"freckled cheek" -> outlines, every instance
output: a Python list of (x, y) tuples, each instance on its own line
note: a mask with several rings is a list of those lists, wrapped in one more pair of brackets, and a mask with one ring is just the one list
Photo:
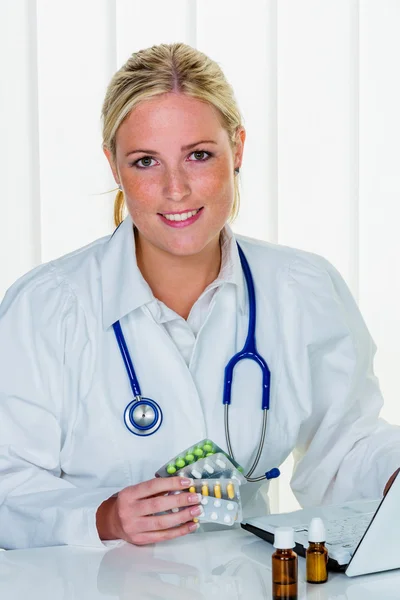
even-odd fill
[(125, 185), (125, 191), (127, 196), (126, 200), (132, 209), (138, 211), (138, 212), (145, 211), (153, 207), (159, 202), (160, 188), (159, 184), (144, 180), (139, 181), (141, 182), (131, 182), (127, 185)]
[(233, 188), (227, 173), (222, 173), (218, 170), (213, 173), (205, 175), (200, 174), (193, 182), (192, 186), (192, 190), (195, 195), (206, 200), (209, 199), (216, 203), (224, 203), (229, 201)]

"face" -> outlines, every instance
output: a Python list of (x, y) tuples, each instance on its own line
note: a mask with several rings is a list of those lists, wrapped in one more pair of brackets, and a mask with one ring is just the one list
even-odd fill
[(208, 104), (197, 99), (174, 93), (167, 93), (142, 102), (132, 111), (119, 128), (116, 137), (116, 161), (114, 165), (107, 147), (104, 151), (110, 163), (116, 182), (122, 185), (128, 210), (139, 233), (142, 245), (150, 244), (166, 252), (181, 256), (197, 254), (218, 238), (231, 212), (234, 198), (234, 169), (241, 165), (245, 132), (243, 127), (238, 132), (238, 143), (233, 151), (226, 131), (220, 123), (216, 109)]

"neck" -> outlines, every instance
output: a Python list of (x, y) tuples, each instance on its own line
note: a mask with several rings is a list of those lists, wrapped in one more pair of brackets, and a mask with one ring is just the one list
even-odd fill
[(194, 303), (210, 283), (216, 279), (220, 270), (221, 258), (220, 237), (219, 235), (214, 239), (198, 254), (187, 256), (177, 256), (162, 250), (144, 240), (135, 227), (136, 258), (138, 266), (144, 278), (149, 285), (155, 297), (186, 319)]

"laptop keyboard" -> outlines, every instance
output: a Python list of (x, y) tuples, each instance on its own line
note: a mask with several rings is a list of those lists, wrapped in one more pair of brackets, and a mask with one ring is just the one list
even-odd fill
[[(374, 513), (368, 513), (336, 520), (324, 520), (326, 531), (326, 545), (339, 546), (348, 549), (350, 553), (355, 550), (370, 522)], [(308, 525), (299, 525), (294, 528), (296, 540), (304, 546), (308, 545)]]

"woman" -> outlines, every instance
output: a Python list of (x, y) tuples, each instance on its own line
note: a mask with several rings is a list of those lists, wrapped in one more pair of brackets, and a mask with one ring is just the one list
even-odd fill
[[(222, 399), (225, 364), (244, 346), (249, 324), (248, 289), (236, 241), (248, 262), (255, 284), (257, 348), (271, 369), (271, 408), (261, 457), (253, 478), (280, 464), (294, 450), (297, 462), (291, 485), (300, 503), (306, 505), (378, 496), (400, 462), (400, 429), (377, 418), (383, 401), (371, 366), (375, 347), (343, 279), (324, 258), (305, 252), (234, 235), (228, 224), (238, 210), (238, 177), (246, 135), (231, 89), (217, 64), (185, 44), (158, 45), (134, 54), (111, 79), (102, 109), (104, 150), (119, 188), (115, 209), (116, 232), (70, 254), (40, 266), (18, 280), (8, 291), (0, 309), (0, 545), (9, 548), (63, 544), (101, 546), (106, 539), (123, 539), (139, 545), (185, 535), (196, 528), (193, 518), (200, 513), (199, 497), (188, 490), (190, 482), (180, 478), (154, 479), (154, 473), (168, 458), (206, 436), (226, 448)], [(242, 361), (235, 370), (229, 421), (231, 442), (237, 460), (248, 470), (256, 455), (262, 426), (260, 370), (254, 362)], [(132, 400), (132, 391), (116, 337), (119, 322), (144, 396), (154, 400), (163, 412), (151, 435), (138, 435), (123, 410)], [(267, 482), (241, 487), (245, 516), (267, 510)], [(129, 215), (123, 220), (122, 208), (125, 201)], [(178, 507), (185, 510), (157, 515)]]

